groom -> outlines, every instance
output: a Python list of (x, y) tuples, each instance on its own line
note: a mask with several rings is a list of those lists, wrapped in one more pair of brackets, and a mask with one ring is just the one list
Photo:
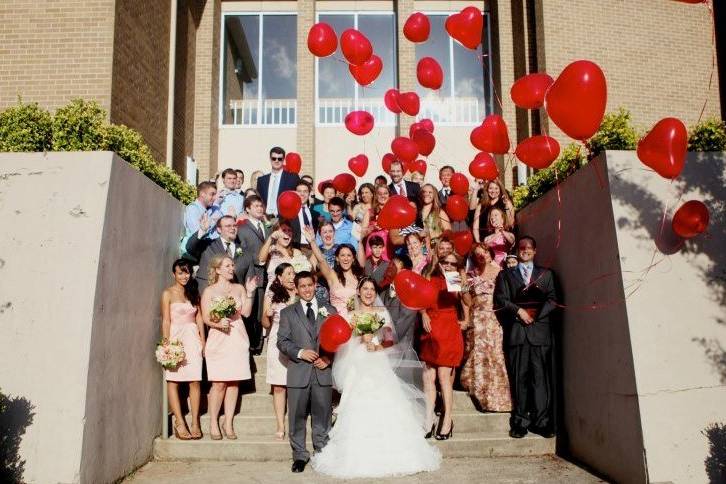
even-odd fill
[(292, 472), (298, 473), (303, 471), (309, 459), (310, 455), (306, 448), (306, 427), (308, 414), (312, 415), (312, 436), (314, 451), (320, 451), (328, 443), (328, 435), (331, 425), (332, 403), (332, 386), (331, 361), (328, 356), (320, 355), (319, 342), (319, 333), (322, 323), (327, 316), (336, 312), (332, 306), (319, 307), (315, 295), (315, 283), (313, 275), (307, 271), (302, 271), (295, 275), (295, 283), (300, 301), (281, 310), (277, 341), (278, 349), (290, 359), (287, 368), (287, 376), (289, 435), (293, 456)]

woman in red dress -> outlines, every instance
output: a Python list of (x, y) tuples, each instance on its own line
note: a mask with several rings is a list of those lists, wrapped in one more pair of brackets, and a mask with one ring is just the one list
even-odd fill
[(419, 357), (425, 363), (424, 376), (424, 391), (426, 398), (427, 428), (432, 427), (425, 437), (430, 438), (434, 432), (433, 414), (436, 395), (436, 380), (438, 379), (444, 407), (443, 412), (439, 419), (436, 434), (436, 440), (445, 440), (453, 436), (453, 427), (452, 416), (454, 371), (462, 362), (464, 351), (464, 342), (461, 329), (468, 326), (469, 311), (467, 304), (462, 304), (464, 320), (459, 320), (457, 310), (458, 301), (463, 297), (461, 292), (448, 292), (444, 272), (459, 272), (461, 279), (461, 285), (466, 285), (466, 276), (461, 267), (461, 263), (455, 254), (449, 254), (441, 259), (440, 263), (434, 266), (430, 278), (438, 291), (438, 299), (432, 307), (421, 312), (424, 332), (421, 337)]

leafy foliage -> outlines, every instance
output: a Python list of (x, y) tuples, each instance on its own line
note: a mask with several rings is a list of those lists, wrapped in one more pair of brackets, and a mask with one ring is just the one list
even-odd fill
[(23, 477), (25, 462), (20, 453), (20, 446), (27, 427), (32, 424), (34, 415), (34, 406), (24, 397), (10, 397), (0, 392), (0, 482), (13, 484), (25, 482)]
[(539, 171), (527, 179), (527, 184), (516, 187), (513, 192), (513, 203), (516, 209), (520, 209), (543, 195), (553, 187), (558, 181), (561, 182), (567, 177), (576, 171), (587, 162), (584, 150), (580, 145), (573, 143), (565, 147), (558, 159), (548, 168)]
[(27, 104), (20, 103), (0, 112), (0, 152), (11, 152), (44, 151), (50, 149), (51, 137), (52, 117), (48, 112), (39, 107), (37, 103)]
[(701, 122), (694, 126), (689, 133), (688, 150), (693, 151), (707, 152), (714, 151), (726, 151), (726, 122), (715, 118), (711, 118)]
[(605, 150), (634, 150), (637, 144), (639, 137), (639, 132), (631, 125), (631, 115), (629, 111), (621, 107), (616, 113), (610, 113), (604, 116), (603, 121), (598, 131), (591, 139), (589, 143), (590, 150), (593, 157)]

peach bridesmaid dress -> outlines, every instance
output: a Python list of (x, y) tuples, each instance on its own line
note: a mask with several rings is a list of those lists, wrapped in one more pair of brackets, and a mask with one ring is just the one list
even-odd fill
[(207, 376), (209, 381), (235, 381), (251, 379), (249, 352), (250, 343), (239, 309), (230, 319), (231, 321), (229, 331), (225, 332), (215, 328), (210, 328), (205, 348), (205, 354), (207, 369)]
[(185, 360), (173, 371), (165, 370), (165, 379), (168, 381), (180, 382), (201, 381), (202, 377), (202, 342), (198, 332), (196, 321), (197, 308), (188, 301), (184, 302), (173, 302), (170, 306), (170, 317), (171, 321), (170, 332), (170, 340), (179, 339), (183, 346), (185, 354)]

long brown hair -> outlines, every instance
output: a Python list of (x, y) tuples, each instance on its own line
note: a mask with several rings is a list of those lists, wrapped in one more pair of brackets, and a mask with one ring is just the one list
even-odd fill
[(421, 211), (424, 206), (423, 190), (428, 187), (433, 191), (431, 214), (432, 213), (438, 218), (441, 210), (441, 206), (439, 202), (438, 191), (432, 184), (426, 183), (420, 188), (418, 195), (418, 210)]
[(488, 193), (488, 188), (491, 183), (495, 184), (499, 187), (500, 191), (499, 199), (503, 204), (504, 200), (511, 200), (507, 191), (501, 181), (497, 177), (487, 182), (483, 190), (484, 192), (481, 198), (481, 205), (484, 207), (488, 207), (490, 204), (490, 199)]

